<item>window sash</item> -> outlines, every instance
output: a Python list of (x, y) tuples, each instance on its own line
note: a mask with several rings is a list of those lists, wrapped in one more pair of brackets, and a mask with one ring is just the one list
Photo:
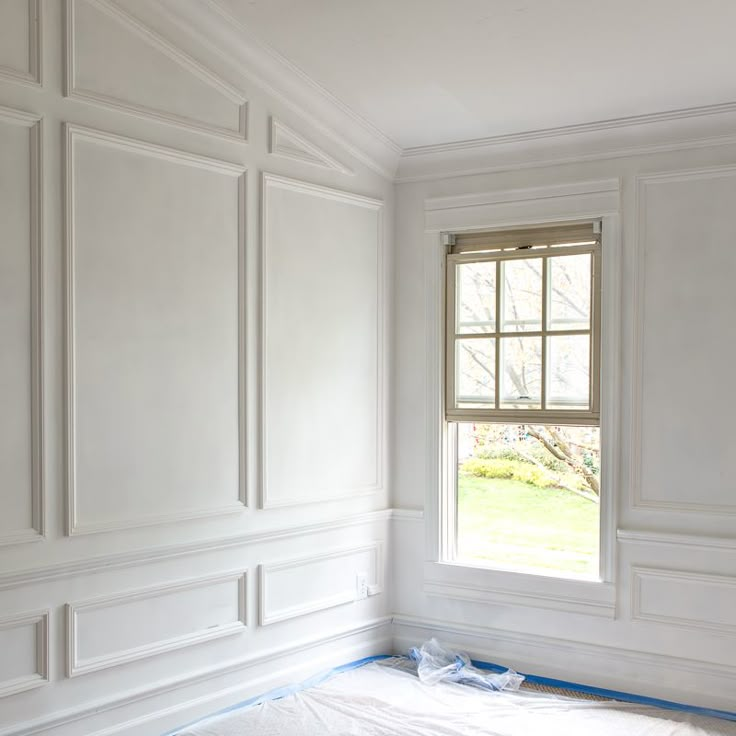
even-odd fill
[[(583, 244), (549, 245), (549, 237), (541, 238), (545, 244), (540, 247), (509, 250), (452, 252), (447, 255), (446, 282), (445, 379), (445, 416), (448, 421), (505, 422), (531, 422), (564, 425), (597, 425), (600, 421), (600, 350), (601, 262), (600, 243), (596, 234), (595, 240)], [(588, 329), (549, 329), (547, 318), (548, 304), (549, 258), (577, 254), (591, 254), (590, 322)], [(547, 408), (548, 358), (547, 337), (585, 335), (590, 337), (588, 409), (565, 409)], [(533, 258), (542, 260), (541, 329), (521, 332), (502, 330), (501, 299), (501, 265), (504, 261)], [(513, 337), (527, 337), (541, 340), (541, 379), (539, 409), (502, 408), (500, 351), (500, 339)], [(495, 328), (482, 332), (457, 332), (457, 296), (456, 291), (458, 264), (491, 262), (496, 264), (495, 289)], [(494, 377), (494, 407), (459, 407), (456, 392), (456, 345), (458, 340), (477, 340), (494, 339), (495, 356)], [(502, 234), (492, 234), (500, 240), (510, 241)], [(592, 226), (588, 223), (586, 233), (592, 233)], [(472, 400), (460, 399), (460, 403), (469, 404)], [(473, 235), (479, 243), (480, 235)], [(565, 242), (571, 242), (568, 235)]]

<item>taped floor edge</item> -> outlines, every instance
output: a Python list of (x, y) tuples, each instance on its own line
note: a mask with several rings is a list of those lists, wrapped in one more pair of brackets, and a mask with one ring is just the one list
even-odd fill
[[(736, 712), (697, 706), (619, 691), (583, 685), (573, 682), (523, 673), (519, 674), (524, 674), (527, 683), (540, 685), (554, 689), (598, 697), (638, 705), (647, 706), (736, 722)], [(400, 656), (405, 659), (402, 655), (383, 654), (362, 658), (319, 673), (301, 682), (280, 687), (242, 701), (167, 731), (163, 736), (175, 736), (184, 730), (208, 720), (236, 711), (248, 709), (265, 702), (281, 699), (317, 686), (342, 673), (360, 668), (367, 664)], [(472, 664), (478, 668), (496, 672), (504, 672), (507, 668), (497, 664), (480, 660), (472, 660)]]

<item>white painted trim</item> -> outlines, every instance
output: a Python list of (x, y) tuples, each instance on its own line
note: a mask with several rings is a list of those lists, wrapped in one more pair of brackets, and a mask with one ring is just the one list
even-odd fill
[(660, 122), (709, 116), (736, 112), (736, 101), (725, 103), (666, 111), (584, 123), (467, 140), (406, 148), (402, 150), (402, 157), (408, 157), (462, 150), (472, 150), (494, 146), (499, 146), (524, 141), (538, 140), (562, 136), (578, 135), (583, 133), (645, 125)]
[(238, 316), (239, 400), (239, 455), (240, 463), (237, 501), (222, 507), (191, 509), (163, 515), (145, 516), (123, 520), (80, 525), (77, 521), (76, 496), (75, 336), (74, 323), (75, 282), (74, 276), (75, 228), (74, 146), (77, 140), (85, 140), (113, 148), (236, 177), (238, 181), (238, 301), (239, 307), (245, 303), (245, 242), (245, 184), (247, 169), (240, 165), (86, 127), (64, 123), (64, 154), (63, 158), (64, 178), (64, 338), (65, 360), (64, 389), (65, 397), (66, 531), (69, 536), (107, 532), (142, 526), (155, 525), (241, 512), (247, 503), (245, 485), (246, 471), (243, 465), (245, 457), (245, 393), (243, 386), (245, 343), (245, 316), (242, 311)]
[(635, 565), (631, 565), (631, 620), (638, 622), (663, 624), (696, 631), (703, 630), (715, 632), (732, 637), (736, 632), (736, 624), (722, 624), (684, 616), (645, 613), (641, 606), (641, 586), (645, 580), (657, 578), (674, 581), (678, 583), (687, 582), (693, 582), (732, 588), (736, 591), (736, 577), (692, 572), (681, 570), (657, 568)]
[(467, 601), (504, 605), (516, 605), (614, 618), (616, 590), (612, 584), (583, 579), (563, 578), (538, 574), (522, 574), (496, 569), (473, 567), (459, 563), (430, 562), (425, 562), (423, 591), (429, 595)]
[[(354, 171), (346, 166), (319, 147), (273, 116), (270, 119), (269, 142), (269, 153), (329, 170), (333, 170), (348, 175), (355, 175)], [(289, 146), (280, 141), (281, 136), (294, 142), (296, 146)]]
[[(116, 666), (144, 658), (179, 649), (244, 631), (247, 625), (246, 610), (247, 571), (238, 570), (234, 572), (182, 581), (175, 583), (143, 588), (132, 591), (66, 604), (66, 654), (66, 673), (69, 678), (91, 672)], [(163, 640), (151, 644), (88, 660), (80, 660), (77, 650), (78, 628), (78, 616), (80, 612), (109, 608), (132, 601), (152, 599), (174, 592), (201, 588), (205, 589), (224, 582), (237, 582), (238, 590), (238, 615), (236, 620), (225, 625)]]
[[(623, 260), (620, 221), (620, 179), (602, 180), (429, 199), (425, 203), (425, 320), (427, 379), (427, 469), (425, 506), (427, 565), (425, 572), (425, 592), (457, 599), (506, 602), (522, 605), (553, 606), (557, 609), (587, 613), (615, 617), (616, 526), (617, 518), (616, 490), (620, 473), (620, 393), (621, 297)], [(516, 227), (552, 222), (574, 221), (595, 218), (603, 219), (603, 284), (601, 361), (602, 369), (601, 426), (602, 457), (609, 459), (602, 466), (601, 541), (601, 582), (589, 582), (571, 595), (569, 579), (550, 577), (546, 596), (540, 596), (538, 588), (540, 576), (510, 571), (490, 570), (440, 562), (446, 554), (448, 541), (443, 531), (451, 516), (440, 490), (447, 472), (446, 443), (442, 395), (444, 363), (444, 273), (446, 250), (442, 245), (441, 232), (447, 230), (456, 232), (485, 228)]]
[(31, 330), (30, 338), (31, 394), (31, 528), (3, 532), (0, 536), (0, 546), (44, 540), (45, 536), (44, 449), (44, 388), (43, 384), (44, 344), (43, 340), (44, 330), (43, 209), (44, 170), (43, 159), (43, 117), (13, 108), (0, 107), (0, 122), (28, 128), (30, 137), (30, 226)]
[(0, 66), (0, 78), (34, 87), (42, 87), (43, 61), (43, 18), (42, 13), (43, 3), (39, 0), (27, 0), (29, 21), (29, 66), (28, 71), (22, 71), (10, 67)]
[(79, 706), (56, 711), (48, 715), (0, 729), (0, 736), (36, 736), (98, 714), (107, 712), (158, 696), (173, 692), (189, 686), (203, 684), (218, 677), (255, 667), (262, 663), (282, 658), (290, 658), (296, 654), (351, 637), (389, 627), (391, 623), (391, 617), (384, 616), (351, 625), (326, 635), (305, 638), (253, 654), (160, 680), (120, 692), (111, 697), (99, 698)]
[[(384, 262), (384, 201), (296, 179), (263, 172), (261, 184), (260, 279), (259, 289), (260, 305), (260, 323), (259, 328), (260, 354), (258, 374), (259, 391), (260, 461), (260, 508), (265, 509), (290, 507), (375, 494), (383, 488), (385, 471), (384, 466), (385, 447), (384, 432), (384, 418), (386, 410), (385, 371), (386, 356), (385, 345), (385, 307), (386, 276)], [(334, 201), (343, 202), (376, 211), (378, 216), (377, 231), (377, 350), (377, 365), (376, 466), (376, 482), (370, 485), (343, 489), (333, 493), (314, 493), (307, 499), (295, 497), (273, 501), (268, 499), (268, 480), (266, 471), (267, 443), (265, 401), (268, 371), (266, 355), (266, 344), (268, 333), (268, 324), (265, 306), (268, 286), (267, 272), (268, 234), (267, 230), (268, 210), (268, 191), (270, 187), (277, 187)]]
[(117, 553), (64, 562), (45, 566), (0, 573), (0, 591), (39, 584), (59, 579), (107, 572), (111, 570), (132, 567), (142, 564), (146, 565), (177, 558), (276, 542), (335, 531), (360, 525), (384, 522), (393, 518), (394, 509), (384, 509), (365, 513), (303, 525), (298, 524), (222, 537), (148, 548), (130, 552)]
[(43, 686), (49, 682), (49, 610), (44, 610), (39, 612), (25, 613), (0, 619), (0, 630), (12, 629), (35, 624), (35, 647), (36, 673), (31, 675), (10, 680), (0, 681), (0, 698)]
[(393, 508), (391, 518), (396, 521), (403, 522), (424, 522), (424, 512), (422, 509), (402, 508)]
[[(631, 677), (636, 676), (640, 694), (682, 702), (692, 702), (696, 691), (699, 704), (730, 710), (733, 705), (733, 689), (736, 684), (736, 666), (698, 660), (566, 638), (543, 635), (527, 631), (512, 631), (474, 624), (456, 623), (395, 613), (393, 620), (395, 649), (404, 650), (434, 636), (451, 645), (455, 645), (470, 653), (473, 658), (508, 666), (518, 670), (561, 679), (583, 681), (590, 685), (627, 692), (631, 692)], [(719, 687), (717, 691), (708, 690), (710, 686)], [(690, 683), (686, 690), (682, 682)], [(692, 687), (693, 682), (699, 683), (697, 688)]]
[(617, 534), (617, 541), (625, 543), (675, 546), (679, 548), (687, 547), (708, 550), (736, 551), (736, 539), (732, 538), (715, 537), (686, 534), (661, 532), (648, 530), (640, 530), (618, 529)]
[(240, 92), (194, 59), (108, 0), (83, 0), (122, 25), (238, 106), (238, 116), (237, 127), (230, 128), (213, 125), (200, 120), (133, 103), (108, 95), (79, 87), (76, 81), (76, 42), (74, 21), (77, 0), (65, 0), (65, 72), (64, 96), (113, 109), (142, 118), (175, 125), (182, 128), (234, 140), (247, 141), (248, 102)]
[(643, 428), (644, 322), (645, 318), (644, 309), (646, 286), (646, 208), (647, 185), (654, 184), (736, 176), (736, 165), (687, 169), (638, 175), (635, 180), (636, 196), (634, 272), (634, 301), (633, 305), (634, 335), (631, 370), (632, 380), (632, 396), (629, 452), (630, 456), (629, 479), (631, 508), (646, 510), (724, 515), (736, 515), (736, 504), (715, 504), (666, 501), (646, 498), (642, 485), (642, 434)]
[(354, 587), (348, 591), (305, 604), (274, 611), (268, 611), (266, 600), (270, 574), (281, 571), (295, 569), (317, 562), (355, 555), (367, 551), (373, 551), (375, 560), (376, 582), (368, 585), (368, 596), (381, 594), (384, 588), (383, 583), (382, 542), (373, 542), (369, 544), (352, 547), (334, 549), (317, 555), (306, 555), (276, 562), (259, 564), (259, 596), (258, 600), (259, 616), (259, 625), (264, 626), (353, 602), (356, 600)]
[(600, 180), (525, 189), (500, 190), (476, 194), (428, 199), (425, 203), (425, 231), (429, 233), (446, 231), (461, 232), (492, 228), (496, 229), (518, 227), (535, 224), (590, 219), (619, 213), (621, 181), (617, 179)]

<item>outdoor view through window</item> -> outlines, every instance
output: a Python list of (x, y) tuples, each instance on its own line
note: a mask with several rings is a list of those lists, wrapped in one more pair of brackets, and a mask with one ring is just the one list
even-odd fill
[(600, 245), (592, 225), (497, 233), (460, 242), (448, 256), (447, 416), (457, 465), (454, 556), (458, 560), (501, 568), (573, 576), (597, 577), (599, 567), (600, 447), (598, 392)]

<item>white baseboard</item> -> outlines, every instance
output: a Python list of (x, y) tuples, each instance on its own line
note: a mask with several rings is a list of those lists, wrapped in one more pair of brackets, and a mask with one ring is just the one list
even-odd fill
[[(170, 729), (238, 701), (259, 694), (272, 688), (315, 673), (326, 667), (335, 666), (359, 657), (388, 652), (391, 646), (391, 617), (386, 616), (352, 625), (328, 634), (292, 642), (286, 646), (264, 650), (244, 658), (224, 662), (215, 666), (148, 684), (140, 688), (119, 693), (112, 697), (90, 701), (80, 706), (48, 714), (43, 717), (22, 722), (0, 729), (0, 736), (52, 736), (56, 733), (73, 736), (107, 736), (127, 734), (158, 736)], [(176, 691), (181, 691), (181, 701), (174, 706), (160, 708), (162, 704), (176, 697)], [(230, 675), (237, 675), (237, 683), (226, 686), (218, 684)], [(187, 688), (192, 688), (198, 695), (185, 694)], [(262, 670), (268, 674), (253, 677)], [(144, 702), (140, 707), (130, 708)]]
[(733, 693), (736, 689), (736, 667), (709, 663), (673, 656), (649, 653), (534, 634), (505, 631), (489, 627), (445, 622), (404, 615), (395, 615), (393, 619), (394, 650), (401, 653), (432, 636), (467, 652), (475, 659), (497, 663), (524, 672), (607, 689), (638, 694), (681, 703), (732, 711), (734, 707)]

